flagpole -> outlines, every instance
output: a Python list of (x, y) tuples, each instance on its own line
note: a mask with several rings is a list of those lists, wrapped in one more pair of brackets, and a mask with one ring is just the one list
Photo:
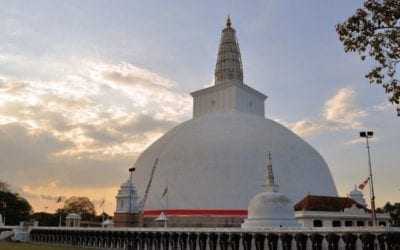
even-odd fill
[(375, 206), (375, 197), (373, 181), (372, 165), (371, 163), (370, 148), (369, 143), (368, 136), (366, 137), (368, 156), (369, 167), (370, 177), (370, 184), (371, 202), (371, 208), (372, 212), (373, 226), (377, 226), (377, 220)]
[(369, 175), (370, 189), (371, 208), (372, 216), (372, 220), (373, 226), (377, 226), (377, 220), (375, 206), (375, 195), (374, 191), (373, 178), (372, 167), (370, 151), (369, 138), (372, 138), (373, 136), (373, 131), (363, 131), (361, 132), (360, 133), (360, 137), (365, 137), (366, 139), (366, 146), (368, 154)]

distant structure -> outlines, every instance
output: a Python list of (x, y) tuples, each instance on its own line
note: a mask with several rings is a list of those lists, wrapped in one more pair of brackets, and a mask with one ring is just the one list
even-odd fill
[(358, 189), (356, 184), (354, 188), (348, 195), (348, 197), (356, 202), (361, 205), (365, 207), (367, 207), (367, 204), (364, 198), (364, 197), (363, 193), (359, 190)]
[(248, 217), (242, 225), (242, 228), (257, 228), (280, 227), (296, 227), (301, 226), (295, 221), (293, 206), (290, 200), (283, 194), (279, 192), (279, 185), (275, 181), (273, 171), (271, 153), (268, 153), (267, 175), (266, 176), (266, 191), (258, 194), (251, 200), (248, 209)]
[(116, 197), (116, 201), (117, 205), (116, 210), (114, 214), (113, 226), (120, 227), (131, 227), (139, 225), (140, 208), (140, 202), (137, 190), (133, 180), (133, 173), (136, 169), (134, 168), (129, 169), (130, 175), (127, 181), (122, 184), (120, 188)]
[[(318, 152), (293, 132), (276, 122), (265, 118), (265, 102), (267, 96), (246, 84), (239, 45), (232, 22), (229, 17), (222, 31), (215, 68), (215, 85), (191, 93), (193, 100), (193, 118), (179, 125), (168, 132), (146, 149), (139, 157), (135, 164), (135, 182), (140, 197), (144, 197), (150, 179), (154, 179), (144, 209), (144, 226), (152, 226), (156, 218), (163, 212), (168, 218), (168, 227), (179, 226), (193, 226), (222, 227), (239, 226), (247, 216), (247, 209), (250, 199), (257, 194), (265, 191), (260, 185), (265, 168), (264, 152), (271, 152), (274, 157), (274, 174), (281, 181), (279, 189), (293, 202), (299, 202), (308, 192), (318, 195), (337, 196), (337, 191), (328, 167)], [(165, 200), (161, 197), (168, 183), (168, 208), (165, 210)], [(159, 165), (154, 173), (151, 165), (159, 157)], [(126, 192), (121, 186), (121, 195)], [(115, 214), (120, 214), (119, 207)]]
[(80, 227), (81, 223), (81, 216), (79, 214), (75, 213), (70, 213), (66, 216), (66, 219), (65, 223), (66, 227)]
[[(295, 205), (295, 218), (303, 227), (357, 227), (372, 226), (371, 211), (364, 205), (349, 197), (336, 197), (324, 196), (308, 195)], [(390, 224), (390, 214), (386, 213), (377, 213), (378, 226), (386, 226)], [(363, 197), (359, 197), (359, 193), (353, 192), (353, 194), (358, 194), (354, 197), (363, 201)]]
[(114, 221), (110, 219), (108, 219), (104, 221), (101, 223), (101, 226), (104, 228), (113, 228), (114, 226)]

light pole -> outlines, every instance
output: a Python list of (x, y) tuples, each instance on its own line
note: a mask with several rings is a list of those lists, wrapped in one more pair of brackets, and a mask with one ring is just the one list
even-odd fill
[(374, 131), (363, 131), (361, 132), (360, 133), (360, 137), (365, 138), (366, 138), (366, 144), (368, 155), (369, 172), (370, 190), (371, 207), (372, 213), (372, 218), (373, 226), (377, 226), (377, 222), (375, 206), (375, 198), (373, 182), (372, 166), (371, 161), (370, 149), (369, 142), (369, 138), (372, 138), (374, 133), (372, 132)]

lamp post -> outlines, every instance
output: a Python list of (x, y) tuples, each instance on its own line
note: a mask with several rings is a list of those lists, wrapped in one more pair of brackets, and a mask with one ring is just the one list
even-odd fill
[(360, 137), (365, 138), (366, 138), (366, 144), (368, 155), (369, 172), (370, 192), (371, 206), (372, 214), (372, 218), (373, 226), (377, 226), (377, 222), (375, 206), (375, 198), (373, 182), (372, 166), (371, 161), (370, 149), (369, 142), (369, 138), (372, 138), (374, 133), (372, 132), (374, 131), (363, 131), (361, 132), (360, 133)]

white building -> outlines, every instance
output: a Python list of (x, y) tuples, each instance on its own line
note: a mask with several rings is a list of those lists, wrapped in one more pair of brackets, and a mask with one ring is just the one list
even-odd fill
[(116, 209), (116, 213), (138, 213), (140, 209), (140, 204), (139, 197), (137, 193), (137, 189), (133, 181), (133, 177), (131, 172), (131, 174), (127, 181), (122, 184), (120, 188), (116, 197), (116, 202), (117, 204)]
[(114, 214), (113, 226), (119, 227), (138, 226), (140, 223), (140, 214), (142, 210), (142, 202), (138, 195), (137, 189), (133, 180), (133, 173), (135, 169), (131, 167), (130, 171), (130, 175), (127, 181), (122, 184), (116, 196), (116, 210)]
[(79, 214), (75, 213), (70, 213), (66, 216), (66, 220), (65, 223), (66, 227), (80, 227), (81, 221), (81, 216)]
[[(352, 227), (356, 226), (360, 227), (367, 226), (372, 226), (372, 220), (371, 211), (366, 206), (359, 203), (349, 197), (335, 197), (323, 196), (307, 195), (304, 199), (295, 205), (295, 218), (303, 227)], [(385, 213), (377, 213), (378, 225), (383, 226), (389, 225), (390, 215)], [(365, 199), (361, 197), (363, 201)]]

